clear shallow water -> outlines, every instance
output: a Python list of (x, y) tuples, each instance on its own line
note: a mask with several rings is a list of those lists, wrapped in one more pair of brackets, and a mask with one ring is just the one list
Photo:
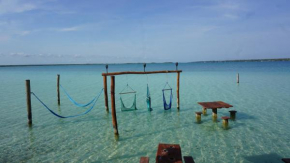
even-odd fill
[[(49, 66), (15, 67), (0, 67), (0, 110), (0, 162), (138, 162), (141, 156), (150, 156), (150, 162), (154, 162), (158, 143), (180, 143), (183, 156), (189, 155), (193, 156), (196, 162), (280, 162), (281, 158), (290, 156), (290, 132), (289, 128), (290, 120), (290, 84), (290, 62), (230, 62), (226, 63), (195, 63), (179, 64), (179, 69), (182, 69), (180, 89), (180, 112), (176, 108), (176, 74), (162, 74), (148, 75), (152, 100), (153, 112), (148, 112), (146, 106), (146, 89), (147, 79), (146, 75), (140, 75), (116, 76), (116, 93), (120, 92), (125, 86), (128, 80), (129, 85), (137, 91), (137, 111), (129, 112), (120, 112), (119, 94), (116, 94), (117, 117), (120, 137), (116, 140), (113, 133), (111, 113), (106, 114), (103, 95), (98, 101), (95, 108), (88, 114), (82, 117), (66, 119), (59, 119), (46, 110), (36, 99), (32, 96), (33, 128), (28, 128), (25, 95), (25, 80), (30, 78), (32, 91), (38, 95), (51, 109), (62, 115), (71, 115), (83, 112), (87, 109), (75, 107), (61, 91), (61, 106), (57, 107), (56, 86), (56, 74), (61, 74), (61, 83), (78, 102), (88, 102), (98, 93), (103, 86), (103, 81), (101, 73), (105, 71), (104, 65)], [(202, 101), (224, 101), (234, 105), (234, 109), (238, 111), (236, 121), (229, 121), (230, 128), (226, 131), (222, 127), (222, 122), (213, 123), (211, 117), (211, 110), (208, 110), (208, 116), (202, 116), (202, 124), (195, 123), (195, 111), (201, 111), (201, 107), (196, 103)], [(174, 91), (173, 109), (165, 112), (162, 107), (162, 94), (161, 90), (167, 80)], [(109, 71), (143, 71), (143, 64), (125, 64), (123, 65), (110, 65)], [(174, 64), (147, 64), (147, 71), (175, 69)], [(219, 109), (218, 117), (229, 115), (228, 109)], [(124, 97), (125, 104), (129, 105), (133, 98), (129, 97)], [(236, 72), (240, 72), (240, 84), (236, 83)], [(108, 79), (108, 87), (110, 84), (110, 79)]]

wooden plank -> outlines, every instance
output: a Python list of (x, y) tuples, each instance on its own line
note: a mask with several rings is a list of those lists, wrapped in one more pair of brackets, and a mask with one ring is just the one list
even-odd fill
[(182, 163), (182, 158), (181, 149), (179, 144), (159, 144), (156, 156), (156, 163)]
[(119, 93), (120, 94), (125, 94), (136, 93), (136, 91), (131, 91), (133, 92), (129, 92)]
[(217, 101), (213, 102), (198, 102), (198, 104), (202, 106), (204, 108), (209, 109), (222, 108), (226, 108), (233, 107), (233, 106), (224, 102), (220, 101)]
[(183, 159), (184, 157), (184, 162), (187, 163), (195, 163), (192, 156), (184, 156)]
[(140, 71), (133, 71), (119, 72), (103, 73), (102, 72), (102, 76), (113, 76), (117, 75), (132, 74), (149, 74), (164, 73), (179, 73), (183, 71), (181, 70), (164, 70), (162, 71), (148, 71), (144, 72)]
[(149, 163), (149, 157), (141, 157), (140, 159), (140, 163)]

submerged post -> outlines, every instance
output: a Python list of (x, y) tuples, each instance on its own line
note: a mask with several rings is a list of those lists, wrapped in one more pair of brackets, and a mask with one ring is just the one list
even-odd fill
[(237, 83), (239, 83), (239, 73), (237, 73)]
[(117, 120), (115, 106), (115, 76), (111, 76), (111, 107), (112, 121), (115, 135), (118, 135), (118, 131)]
[(177, 109), (179, 110), (180, 106), (179, 93), (179, 89), (180, 83), (179, 79), (180, 81), (180, 72), (178, 72), (177, 77)]
[(26, 98), (27, 106), (28, 120), (28, 124), (31, 125), (32, 125), (32, 119), (31, 104), (31, 95), (30, 84), (30, 80), (26, 80)]
[(58, 105), (60, 105), (60, 93), (59, 89), (60, 81), (60, 76), (61, 75), (57, 74), (57, 93), (58, 101)]
[(106, 111), (109, 112), (108, 102), (107, 89), (107, 76), (103, 76), (104, 90), (104, 97), (105, 103)]
[(202, 112), (195, 112), (196, 114), (196, 122), (199, 123), (201, 122), (201, 116)]

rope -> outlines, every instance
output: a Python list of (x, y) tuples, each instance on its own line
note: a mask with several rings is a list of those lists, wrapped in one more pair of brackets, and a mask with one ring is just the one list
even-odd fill
[(48, 110), (54, 115), (60, 118), (71, 118), (81, 116), (86, 114), (90, 112), (93, 108), (98, 100), (98, 99), (101, 94), (103, 90), (104, 89), (102, 89), (96, 99), (91, 107), (86, 111), (80, 114), (68, 116), (62, 116), (58, 114), (53, 111), (45, 104), (44, 103), (44, 102), (39, 99), (39, 98), (35, 93), (31, 92), (31, 94), (35, 96), (38, 101)]
[(62, 86), (61, 84), (60, 86), (71, 102), (75, 104), (76, 106), (81, 107), (85, 107), (93, 103), (97, 97), (97, 96), (94, 98), (92, 98), (94, 99), (89, 102), (85, 104), (82, 104), (78, 103), (74, 100), (72, 98)]
[(164, 90), (167, 85), (168, 85), (170, 89), (172, 89), (168, 83), (167, 81), (163, 89)]

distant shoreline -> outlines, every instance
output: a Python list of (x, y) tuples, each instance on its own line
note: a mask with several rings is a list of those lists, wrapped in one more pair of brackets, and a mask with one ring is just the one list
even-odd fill
[[(226, 62), (268, 62), (285, 61), (290, 61), (290, 58), (280, 58), (278, 59), (254, 59), (236, 60), (218, 60), (206, 61), (202, 61), (184, 62), (178, 62), (181, 63), (209, 63)], [(135, 63), (93, 63), (75, 64), (37, 64), (19, 65), (0, 65), (0, 67), (18, 67), (35, 66), (61, 66), (78, 65), (98, 65), (115, 64), (142, 64), (144, 63), (137, 62)], [(171, 63), (176, 63), (174, 62), (148, 62), (148, 64), (154, 64)]]

